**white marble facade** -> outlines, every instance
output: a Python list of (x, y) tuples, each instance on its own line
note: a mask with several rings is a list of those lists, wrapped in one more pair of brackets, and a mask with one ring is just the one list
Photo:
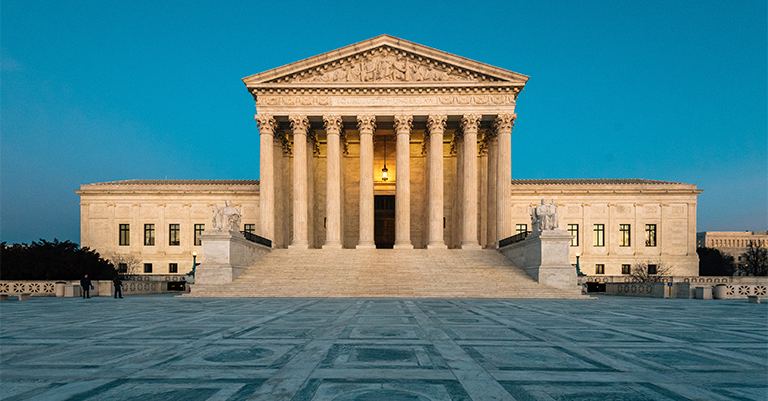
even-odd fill
[[(444, 248), (467, 249), (495, 248), (499, 240), (515, 234), (517, 224), (531, 224), (527, 208), (544, 198), (556, 198), (561, 229), (576, 223), (581, 227), (579, 245), (571, 248), (571, 255), (582, 254), (581, 265), (605, 264), (605, 274), (613, 274), (622, 264), (661, 258), (674, 263), (680, 274), (695, 275), (696, 196), (699, 192), (694, 185), (644, 180), (619, 180), (539, 181), (511, 180), (516, 100), (529, 77), (390, 36), (384, 35), (242, 79), (256, 103), (256, 119), (260, 141), (260, 181), (220, 186), (214, 181), (191, 183), (178, 192), (178, 182), (164, 181), (137, 190), (124, 182), (84, 185), (81, 189), (82, 243), (106, 254), (128, 250), (161, 263), (182, 255), (191, 261), (193, 220), (208, 223), (207, 208), (230, 198), (242, 211), (244, 224), (255, 224), (255, 233), (273, 241), (273, 247), (306, 249), (371, 248), (379, 246), (384, 231), (395, 248)], [(129, 248), (117, 246), (120, 221), (130, 221), (137, 229), (147, 221), (158, 221), (158, 228), (180, 219), (185, 222), (181, 246), (169, 248), (164, 233), (157, 233), (159, 246), (150, 249), (140, 245), (138, 236)], [(591, 225), (599, 221), (606, 226), (606, 245), (590, 248)], [(633, 242), (627, 247), (616, 245), (618, 224), (631, 224)], [(657, 246), (641, 246), (645, 224), (657, 224)], [(391, 216), (384, 218), (376, 205), (378, 196), (394, 196)], [(387, 166), (388, 180), (383, 180), (383, 166)], [(393, 226), (382, 231), (382, 222)]]
[[(197, 263), (201, 261), (202, 246), (195, 243), (195, 225), (202, 225), (204, 229), (212, 229), (213, 206), (221, 207), (228, 198), (242, 213), (240, 230), (258, 226), (258, 180), (129, 180), (82, 185), (78, 193), (81, 198), (81, 246), (95, 249), (102, 257), (113, 260), (115, 255), (131, 256), (138, 264), (135, 273), (144, 274), (144, 264), (151, 264), (153, 274), (186, 274), (192, 269), (193, 253), (197, 253)], [(171, 225), (178, 225), (178, 241), (171, 241)], [(127, 226), (127, 238), (121, 240), (120, 225)], [(172, 264), (176, 264), (176, 273), (172, 272)], [(151, 234), (147, 229), (152, 228)]]

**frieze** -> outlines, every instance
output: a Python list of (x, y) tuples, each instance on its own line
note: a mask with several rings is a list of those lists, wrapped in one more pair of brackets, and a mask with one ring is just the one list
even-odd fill
[(402, 96), (392, 97), (378, 96), (374, 97), (338, 96), (274, 96), (260, 95), (257, 101), (257, 106), (406, 106), (421, 105), (428, 106), (451, 105), (492, 105), (504, 106), (515, 105), (515, 97), (511, 95), (447, 95), (418, 97), (414, 96)]

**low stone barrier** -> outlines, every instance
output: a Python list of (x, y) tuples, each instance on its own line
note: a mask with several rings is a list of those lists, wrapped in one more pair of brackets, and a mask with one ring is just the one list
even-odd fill
[[(55, 293), (56, 283), (63, 283), (64, 288), (70, 287), (71, 291), (65, 291), (61, 294), (66, 297), (76, 297), (81, 296), (79, 280), (30, 280), (26, 281), (20, 280), (0, 280), (0, 295), (17, 295), (23, 293), (28, 293), (34, 297), (56, 297)], [(167, 293), (168, 281), (146, 281), (124, 280), (122, 284), (122, 295), (147, 295), (152, 294)], [(111, 280), (93, 280), (91, 284), (95, 287), (91, 292), (91, 296), (114, 296), (114, 287)]]
[[(605, 295), (645, 297), (666, 298), (683, 298), (692, 299), (697, 298), (697, 288), (704, 288), (714, 290), (712, 283), (673, 281), (670, 287), (667, 282), (653, 283), (639, 283), (635, 282), (621, 283), (605, 283), (606, 287)], [(730, 283), (724, 284), (724, 299), (745, 299), (749, 296), (760, 296), (765, 297), (768, 289), (768, 277), (734, 277)], [(703, 294), (712, 294), (712, 292), (705, 290), (699, 290)], [(713, 298), (709, 295), (708, 299)]]

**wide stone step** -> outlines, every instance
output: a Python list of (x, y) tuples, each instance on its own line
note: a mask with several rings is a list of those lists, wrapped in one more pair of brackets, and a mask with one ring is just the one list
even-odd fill
[(494, 250), (358, 250), (352, 249), (330, 250), (303, 250), (277, 249), (264, 256), (258, 263), (248, 268), (232, 283), (225, 285), (193, 285), (190, 293), (184, 296), (197, 297), (453, 297), (476, 298), (577, 298), (581, 296), (578, 289), (562, 290), (537, 283), (524, 272), (515, 266), (502, 254)]

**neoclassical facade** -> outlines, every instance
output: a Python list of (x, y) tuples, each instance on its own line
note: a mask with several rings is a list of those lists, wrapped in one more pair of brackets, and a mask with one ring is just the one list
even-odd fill
[[(511, 135), (515, 117), (515, 101), (529, 77), (385, 35), (242, 79), (256, 102), (260, 142), (260, 234), (275, 241), (275, 246), (295, 248), (369, 248), (380, 247), (407, 248), (445, 248), (450, 244), (463, 249), (480, 249), (512, 234), (509, 203), (511, 164)], [(479, 211), (491, 212), (494, 236), (481, 245)], [(480, 203), (480, 182), (488, 183), (493, 191)], [(487, 163), (480, 167), (479, 155), (487, 155)]]
[(251, 231), (272, 241), (273, 248), (321, 249), (497, 249), (499, 241), (531, 228), (529, 210), (543, 198), (557, 202), (560, 228), (575, 235), (570, 252), (574, 263), (578, 253), (586, 274), (620, 274), (625, 265), (641, 261), (666, 260), (682, 275), (698, 274), (696, 250), (696, 185), (650, 180), (511, 180), (511, 158), (517, 153), (512, 142), (516, 101), (529, 77), (389, 36), (384, 35), (242, 79), (255, 101), (260, 150), (260, 180), (237, 184), (227, 181), (188, 182), (162, 181), (142, 187), (135, 181), (85, 185), (81, 188), (82, 244), (109, 253), (129, 251), (142, 256), (195, 251), (195, 245), (170, 249), (116, 246), (124, 220), (141, 227), (145, 224), (165, 225), (182, 217), (189, 233), (194, 224), (209, 224), (208, 209), (229, 199), (243, 210), (243, 221)]
[(748, 249), (751, 242), (755, 246), (768, 247), (768, 231), (707, 231), (697, 233), (697, 247), (705, 247), (717, 249), (724, 253), (731, 255), (737, 263), (742, 263), (742, 256)]

